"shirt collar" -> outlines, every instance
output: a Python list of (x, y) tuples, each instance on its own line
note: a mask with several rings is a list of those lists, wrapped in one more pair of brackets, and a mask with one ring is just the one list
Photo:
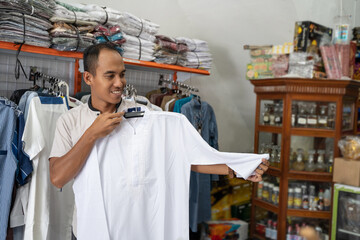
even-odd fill
[[(89, 109), (95, 112), (100, 112), (99, 110), (94, 107), (93, 106), (91, 102), (91, 96), (90, 96), (88, 101), (88, 105)], [(118, 109), (122, 102), (122, 98), (120, 102), (116, 104), (116, 108), (115, 113), (119, 110)]]

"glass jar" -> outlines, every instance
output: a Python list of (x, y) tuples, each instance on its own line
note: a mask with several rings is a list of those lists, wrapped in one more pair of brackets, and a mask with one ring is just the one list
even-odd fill
[(322, 105), (321, 104), (319, 113), (318, 118), (318, 126), (321, 128), (325, 128), (327, 127), (328, 119), (328, 115), (327, 110), (328, 106), (326, 105)]
[(307, 189), (307, 186), (306, 185), (302, 185), (301, 187), (302, 191), (302, 208), (305, 209), (309, 209), (309, 197)]
[(315, 171), (314, 154), (315, 156), (316, 151), (314, 150), (309, 150), (309, 155), (307, 164), (305, 166), (305, 171), (311, 171), (309, 172)]
[(303, 149), (299, 148), (297, 151), (297, 157), (296, 162), (293, 163), (292, 168), (297, 171), (303, 171), (305, 168), (303, 153)]
[(268, 182), (264, 182), (263, 187), (262, 195), (262, 199), (265, 201), (268, 201), (269, 199), (269, 190), (268, 186), (269, 184)]
[(306, 107), (305, 103), (299, 103), (298, 105), (299, 111), (297, 117), (297, 126), (300, 127), (306, 127), (307, 125), (307, 116)]
[(317, 128), (315, 127), (317, 127), (317, 123), (318, 119), (316, 112), (316, 105), (315, 103), (311, 103), (309, 107), (309, 112), (307, 116), (307, 127)]
[(326, 164), (324, 162), (324, 158), (325, 150), (318, 150), (318, 157), (317, 162), (315, 166), (315, 171), (318, 172), (326, 172), (327, 168)]

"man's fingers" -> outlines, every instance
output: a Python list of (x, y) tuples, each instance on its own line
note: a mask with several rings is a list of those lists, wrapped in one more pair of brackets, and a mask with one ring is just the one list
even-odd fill
[(264, 172), (268, 170), (268, 166), (264, 165), (265, 164), (260, 164), (258, 168), (258, 169), (262, 169)]
[(269, 166), (270, 164), (270, 162), (264, 158), (263, 157), (262, 161), (264, 165)]
[(255, 173), (260, 175), (261, 176), (264, 172), (264, 170), (257, 168), (255, 171)]

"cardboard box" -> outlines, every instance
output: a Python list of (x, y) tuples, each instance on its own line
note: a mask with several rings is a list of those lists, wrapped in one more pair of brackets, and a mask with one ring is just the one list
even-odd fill
[(322, 40), (324, 36), (328, 37), (331, 42), (332, 36), (332, 29), (310, 21), (300, 21), (295, 23), (294, 44), (294, 51), (308, 52), (308, 48), (313, 44), (315, 45), (313, 46), (319, 47)]
[(343, 158), (335, 158), (334, 163), (333, 181), (335, 182), (353, 186), (360, 187), (360, 161), (351, 160), (347, 160)]
[(223, 239), (240, 240), (244, 240), (248, 239), (248, 230), (249, 226), (248, 223), (240, 220), (230, 220), (228, 221), (212, 221), (206, 222), (206, 223), (208, 227), (208, 237), (211, 239)]

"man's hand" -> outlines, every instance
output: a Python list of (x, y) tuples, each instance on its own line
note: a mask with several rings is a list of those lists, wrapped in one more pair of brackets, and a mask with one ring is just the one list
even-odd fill
[(102, 138), (106, 136), (110, 133), (120, 124), (123, 119), (123, 116), (125, 112), (119, 112), (117, 113), (106, 113), (100, 114), (89, 128), (88, 130), (95, 139)]
[(262, 175), (267, 171), (268, 167), (271, 164), (266, 159), (262, 159), (262, 162), (255, 171), (255, 175), (250, 176), (247, 180), (250, 181), (254, 182), (258, 182), (262, 181)]

